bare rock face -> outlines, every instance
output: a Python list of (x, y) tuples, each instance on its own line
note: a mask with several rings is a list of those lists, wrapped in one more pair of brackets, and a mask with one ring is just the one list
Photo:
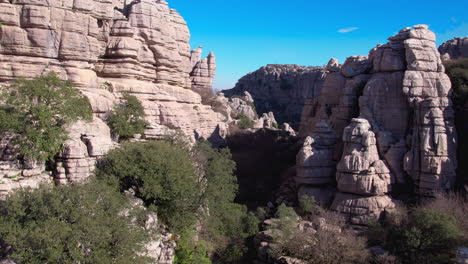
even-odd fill
[(92, 122), (86, 122), (80, 121), (71, 125), (67, 129), (69, 133), (69, 138), (64, 144), (62, 152), (57, 160), (54, 174), (56, 183), (60, 184), (64, 184), (77, 182), (81, 182), (93, 175), (97, 159), (101, 158), (103, 156), (111, 149), (118, 145), (111, 140), (111, 135), (109, 127), (99, 118), (94, 118)]
[(320, 92), (326, 72), (322, 67), (306, 67), (295, 65), (268, 65), (241, 78), (233, 89), (224, 91), (226, 95), (230, 97), (234, 95), (242, 96), (245, 91), (249, 92), (254, 100), (258, 113), (265, 113), (272, 111), (280, 123), (288, 123), (296, 130), (299, 126), (300, 119), (303, 109), (305, 100), (317, 96)]
[[(115, 100), (121, 97), (121, 92), (128, 92), (136, 96), (144, 104), (148, 125), (146, 137), (161, 137), (178, 128), (191, 137), (195, 133), (207, 137), (211, 136), (219, 122), (217, 115), (206, 106), (201, 105), (201, 97), (191, 89), (190, 73), (194, 71), (188, 42), (190, 35), (186, 24), (182, 17), (164, 1), (142, 0), (144, 1), (80, 0), (72, 1), (58, 0), (56, 1), (18, 1), (8, 2), (2, 1), (0, 11), (3, 25), (0, 30), (0, 82), (8, 82), (18, 77), (31, 78), (54, 70), (63, 78), (76, 84), (90, 100), (94, 111), (102, 117), (110, 110)], [(212, 55), (206, 61), (211, 66), (215, 62)], [(199, 107), (199, 111), (195, 110), (194, 106)], [(114, 9), (114, 4), (120, 8)]]
[(455, 38), (451, 40), (444, 42), (437, 50), (441, 53), (440, 54), (444, 60), (457, 59), (464, 58), (468, 58), (468, 37), (465, 37), (461, 38)]
[(328, 71), (324, 80), (320, 94), (313, 98), (306, 100), (299, 130), (300, 136), (304, 137), (312, 133), (315, 128), (316, 123), (326, 119), (330, 127), (340, 138), (344, 129), (349, 123), (349, 121), (359, 113), (359, 108), (357, 103), (359, 94), (361, 93), (364, 86), (370, 77), (369, 73), (371, 67), (368, 57), (362, 56), (353, 56), (348, 58), (343, 65), (339, 65), (337, 59), (331, 59), (327, 68)]
[(315, 129), (311, 135), (305, 139), (303, 146), (296, 158), (296, 164), (297, 168), (295, 181), (297, 185), (318, 185), (332, 183), (334, 182), (332, 175), (334, 175), (336, 170), (336, 163), (333, 158), (333, 149), (338, 139), (336, 135), (328, 126), (326, 122), (320, 122), (316, 124)]
[(202, 98), (212, 96), (212, 90), (211, 90), (215, 75), (216, 71), (216, 59), (214, 53), (210, 52), (208, 56), (200, 61), (201, 53), (201, 46), (195, 50), (191, 52), (191, 64), (193, 65), (193, 69), (190, 74), (190, 78), (192, 83), (192, 90), (200, 94)]
[[(300, 135), (314, 137), (315, 126), (319, 123), (326, 123), (341, 139), (329, 148), (334, 150), (335, 155), (329, 155), (329, 162), (322, 162), (324, 170), (329, 168), (329, 164), (340, 159), (336, 171), (337, 187), (339, 191), (332, 206), (336, 210), (348, 215), (352, 223), (365, 224), (369, 219), (379, 217), (382, 212), (395, 206), (394, 202), (388, 195), (391, 191), (394, 183), (405, 184), (412, 180), (416, 192), (422, 195), (429, 195), (438, 190), (451, 188), (455, 180), (457, 135), (454, 126), (454, 114), (450, 97), (451, 89), (450, 81), (444, 71), (440, 56), (435, 45), (435, 36), (426, 25), (417, 25), (412, 28), (406, 28), (390, 38), (387, 44), (378, 46), (371, 51), (368, 57), (352, 56), (341, 67), (336, 60), (331, 60), (327, 68), (328, 72), (320, 93), (317, 97), (306, 102), (301, 123)], [(298, 170), (304, 169), (304, 162), (298, 159)], [(331, 169), (329, 178), (334, 176)], [(303, 185), (300, 180), (296, 184)]]

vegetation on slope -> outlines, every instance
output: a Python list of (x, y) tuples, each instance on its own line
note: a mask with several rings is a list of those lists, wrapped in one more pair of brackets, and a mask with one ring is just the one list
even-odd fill
[[(198, 143), (195, 147), (191, 149), (179, 143), (174, 144), (167, 141), (151, 141), (136, 143), (124, 143), (120, 148), (111, 151), (100, 165), (97, 173), (98, 177), (115, 186), (121, 191), (132, 189), (139, 198), (143, 199), (146, 205), (156, 211), (160, 217), (174, 232), (180, 236), (176, 263), (210, 263), (211, 259), (217, 263), (236, 263), (241, 260), (245, 251), (244, 240), (258, 231), (258, 220), (251, 214), (247, 214), (247, 208), (233, 202), (236, 196), (238, 186), (234, 174), (235, 164), (228, 149), (215, 150), (205, 142)], [(198, 231), (198, 242), (193, 241), (195, 226)]]
[(20, 79), (16, 81), (2, 92), (0, 96), (0, 130), (2, 137), (10, 133), (15, 135), (14, 139), (18, 146), (19, 153), (26, 159), (42, 161), (53, 160), (61, 149), (63, 143), (67, 138), (67, 133), (64, 126), (79, 119), (91, 120), (92, 112), (88, 100), (69, 82), (61, 80), (55, 73), (50, 73), (45, 76), (35, 78), (31, 80)]
[(144, 114), (144, 109), (141, 103), (135, 96), (127, 94), (123, 94), (123, 99), (121, 103), (115, 105), (113, 110), (109, 116), (107, 122), (113, 134), (117, 135), (121, 138), (126, 139), (134, 135), (139, 134), (143, 134), (146, 124), (144, 120), (145, 112)]
[(5, 201), (0, 209), (0, 245), (9, 245), (0, 250), (19, 263), (47, 263), (54, 264), (81, 263), (85, 264), (104, 263), (136, 264), (153, 263), (150, 259), (138, 255), (137, 252), (144, 252), (143, 244), (148, 240), (148, 231), (138, 224), (140, 219), (146, 219), (146, 213), (138, 208), (132, 208), (127, 199), (105, 184), (94, 181), (88, 184), (72, 186), (48, 187), (44, 186), (36, 190), (29, 189), (17, 191)]

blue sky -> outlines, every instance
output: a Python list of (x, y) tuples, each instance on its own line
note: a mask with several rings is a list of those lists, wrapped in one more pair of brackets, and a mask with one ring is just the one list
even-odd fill
[(326, 64), (331, 57), (338, 58), (342, 62), (350, 55), (367, 55), (370, 49), (380, 43), (387, 43), (387, 38), (402, 28), (418, 24), (428, 24), (438, 37), (437, 44), (457, 36), (468, 36), (468, 0), (447, 0), (443, 1), (423, 0), (362, 1), (358, 0), (351, 1), (279, 0), (168, 0), (170, 7), (177, 9), (188, 23), (191, 34), (191, 43), (192, 49), (203, 45), (205, 57), (210, 50), (215, 52), (217, 59), (217, 74), (213, 88), (222, 89), (232, 88), (240, 77), (267, 64), (293, 64), (317, 66)]

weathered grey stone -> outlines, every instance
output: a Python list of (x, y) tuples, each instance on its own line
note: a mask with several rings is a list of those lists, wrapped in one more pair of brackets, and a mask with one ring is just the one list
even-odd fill
[(262, 67), (258, 70), (248, 74), (240, 79), (234, 88), (223, 92), (229, 97), (236, 96), (243, 96), (245, 91), (249, 92), (254, 100), (258, 114), (272, 111), (280, 123), (288, 123), (296, 130), (299, 126), (300, 119), (303, 109), (305, 100), (311, 98), (316, 97), (320, 92), (324, 78), (327, 72), (323, 67), (306, 67), (295, 65), (277, 65), (273, 64)]
[(455, 38), (451, 40), (449, 40), (443, 43), (438, 49), (442, 57), (445, 57), (445, 60), (453, 59), (468, 58), (468, 37), (465, 37), (461, 38)]

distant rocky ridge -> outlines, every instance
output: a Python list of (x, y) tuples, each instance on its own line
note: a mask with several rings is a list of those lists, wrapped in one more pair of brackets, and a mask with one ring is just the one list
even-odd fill
[(441, 55), (443, 60), (456, 59), (464, 58), (468, 58), (468, 37), (460, 37), (444, 42), (438, 49)]
[(255, 105), (258, 112), (263, 113), (272, 111), (277, 119), (280, 123), (289, 123), (295, 129), (299, 128), (300, 119), (305, 100), (311, 98), (316, 97), (320, 92), (326, 72), (322, 67), (307, 67), (296, 65), (284, 65), (270, 64), (241, 78), (233, 89), (223, 91), (226, 96), (230, 97), (235, 95), (242, 96), (245, 91), (249, 92), (255, 101)]
[[(456, 155), (457, 141), (451, 98), (451, 85), (434, 42), (435, 36), (426, 25), (417, 25), (412, 28), (406, 28), (390, 38), (387, 44), (378, 46), (370, 51), (369, 56), (350, 56), (342, 66), (332, 58), (327, 67), (328, 72), (320, 94), (307, 102), (303, 113), (300, 132), (302, 136), (308, 136), (298, 157), (296, 183), (299, 188), (299, 194), (304, 193), (315, 196), (319, 201), (333, 201), (331, 208), (344, 214), (352, 223), (361, 225), (377, 219), (385, 212), (394, 209), (397, 202), (391, 198), (391, 192), (399, 186), (412, 184), (416, 193), (422, 195), (430, 195), (435, 191), (449, 189), (454, 185), (456, 177), (457, 159)], [(333, 187), (338, 191), (333, 199)], [(330, 192), (324, 193), (325, 188), (329, 188)]]

